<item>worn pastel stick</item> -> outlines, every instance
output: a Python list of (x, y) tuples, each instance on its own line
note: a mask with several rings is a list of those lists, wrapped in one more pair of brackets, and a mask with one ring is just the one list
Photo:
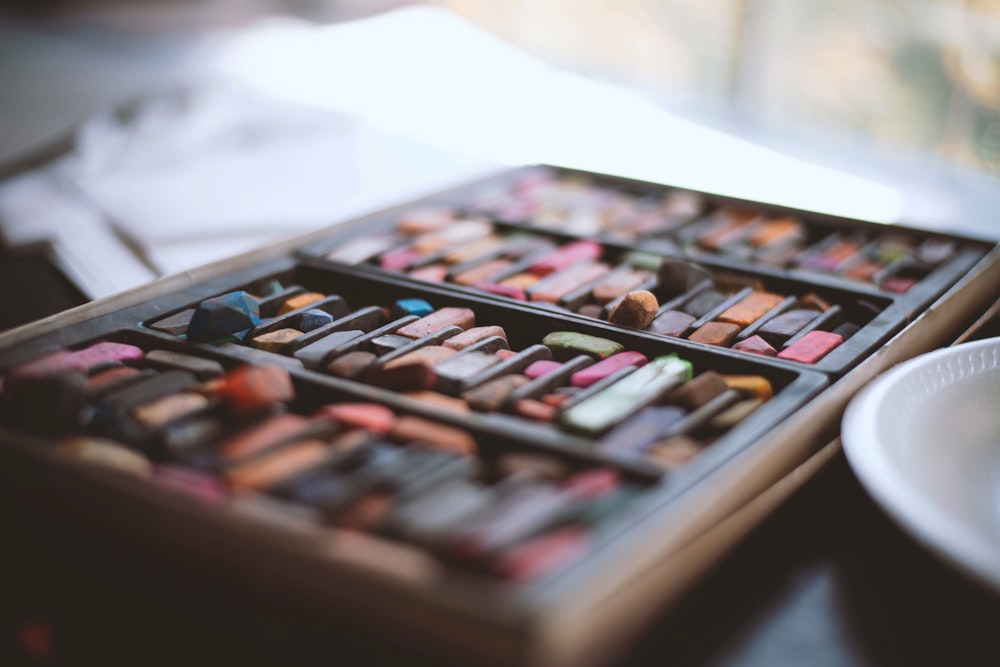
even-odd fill
[(202, 394), (191, 392), (179, 392), (170, 394), (135, 408), (131, 412), (133, 418), (140, 424), (149, 428), (158, 428), (172, 421), (209, 407), (209, 399)]
[(466, 242), (490, 235), (493, 231), (493, 224), (480, 220), (467, 219), (457, 221), (444, 227), (424, 233), (414, 239), (413, 248), (420, 253), (428, 254), (457, 246)]
[(158, 464), (153, 466), (150, 480), (160, 486), (183, 494), (189, 498), (204, 504), (215, 505), (225, 500), (227, 496), (227, 491), (221, 482), (214, 476), (188, 467), (171, 464)]
[(689, 411), (694, 411), (728, 390), (730, 386), (722, 375), (710, 370), (701, 373), (671, 392), (666, 398), (667, 402), (678, 405)]
[(513, 392), (512, 396), (513, 400), (524, 398), (538, 398), (559, 386), (567, 383), (570, 377), (575, 373), (593, 364), (594, 360), (590, 356), (580, 355), (566, 362), (556, 362), (559, 366), (546, 373), (541, 374)]
[(260, 319), (275, 318), (280, 307), (290, 298), (297, 295), (304, 294), (306, 291), (304, 287), (297, 285), (293, 285), (280, 289), (275, 292), (271, 292), (266, 296), (258, 297)]
[(188, 340), (199, 342), (208, 342), (218, 340), (232, 334), (252, 328), (257, 325), (260, 319), (259, 302), (245, 291), (236, 291), (202, 301), (196, 309), (187, 329), (186, 333)]
[(587, 387), (613, 374), (622, 368), (629, 367), (640, 367), (646, 364), (648, 360), (645, 355), (634, 351), (624, 351), (606, 358), (596, 363), (574, 373), (569, 380), (573, 387)]
[(237, 491), (265, 489), (321, 464), (329, 458), (331, 451), (328, 444), (319, 440), (304, 440), (289, 445), (259, 458), (255, 458), (227, 469), (223, 474), (230, 487)]
[(546, 346), (537, 344), (529, 347), (506, 358), (502, 358), (501, 353), (506, 351), (502, 350), (495, 353), (503, 359), (498, 363), (491, 365), (483, 371), (463, 381), (460, 391), (466, 391), (501, 376), (511, 374), (520, 374), (533, 362), (544, 359), (551, 359), (551, 352)]
[(785, 348), (792, 345), (799, 339), (806, 335), (810, 332), (818, 329), (827, 330), (831, 330), (843, 320), (843, 313), (842, 309), (838, 304), (830, 307), (808, 323), (801, 329), (784, 343)]
[(794, 309), (783, 313), (773, 318), (760, 328), (757, 334), (775, 348), (780, 348), (793, 336), (819, 316), (819, 311), (800, 309)]
[(532, 273), (539, 276), (546, 276), (583, 261), (600, 259), (603, 250), (599, 244), (589, 241), (579, 241), (564, 245), (536, 260), (530, 265), (528, 270)]
[(670, 390), (691, 378), (691, 364), (672, 355), (656, 358), (606, 389), (562, 412), (559, 419), (568, 429), (590, 435), (596, 435), (607, 430), (625, 418), (646, 406), (656, 402)]
[(351, 265), (364, 263), (400, 244), (402, 240), (397, 235), (384, 235), (382, 236), (363, 236), (350, 240), (327, 254), (325, 259)]
[[(370, 348), (374, 350), (377, 355), (384, 356), (392, 353), (398, 350), (408, 351), (413, 340), (409, 338), (395, 334), (386, 334), (370, 340)], [(419, 347), (420, 345), (414, 346)]]
[(227, 439), (218, 445), (217, 450), (222, 461), (230, 462), (253, 455), (280, 444), (301, 438), (312, 423), (308, 418), (295, 414), (278, 414), (267, 419), (260, 424), (243, 431)]
[(619, 266), (593, 286), (592, 297), (597, 303), (603, 305), (638, 288), (646, 283), (652, 277), (652, 273), (648, 271), (635, 269), (628, 266)]
[(492, 494), (481, 484), (471, 479), (448, 479), (441, 485), (415, 497), (409, 502), (396, 507), (388, 522), (389, 531), (406, 539), (420, 543), (436, 542), (446, 529), (473, 512), (485, 506), (490, 500)]
[(644, 408), (631, 418), (619, 424), (601, 438), (598, 444), (599, 449), (631, 453), (641, 452), (655, 442), (662, 440), (672, 427), (687, 414), (685, 410), (677, 406), (652, 406)]
[(496, 378), (463, 392), (460, 397), (466, 401), (471, 409), (481, 412), (499, 412), (514, 392), (528, 383), (527, 377), (519, 374), (508, 374)]
[(552, 356), (558, 360), (568, 359), (579, 354), (586, 354), (599, 359), (603, 359), (617, 353), (624, 351), (624, 346), (620, 343), (611, 340), (577, 332), (565, 331), (551, 332), (543, 338), (542, 343), (552, 351)]
[(391, 316), (397, 319), (408, 316), (424, 317), (434, 312), (433, 306), (425, 300), (416, 298), (398, 299), (393, 305), (391, 309)]
[(468, 403), (465, 400), (433, 390), (413, 390), (404, 392), (403, 395), (410, 399), (420, 402), (424, 406), (434, 409), (438, 409), (449, 412), (466, 413), (470, 410)]
[(303, 335), (303, 332), (290, 328), (282, 328), (255, 337), (249, 342), (252, 346), (258, 349), (270, 352), (277, 353), (283, 352), (288, 343)]
[(540, 579), (557, 568), (564, 567), (584, 554), (589, 548), (590, 540), (585, 531), (575, 527), (570, 527), (547, 533), (516, 545), (497, 559), (495, 568), (500, 575), (508, 580), (525, 583)]
[(734, 403), (726, 409), (713, 416), (708, 423), (708, 428), (714, 432), (726, 432), (740, 423), (756, 410), (764, 403), (764, 399), (748, 399)]
[[(456, 350), (431, 343), (407, 350), (402, 354), (387, 355), (379, 359), (379, 363), (386, 369), (390, 369), (414, 363), (420, 363), (433, 366), (442, 362), (452, 356), (457, 354)], [(403, 351), (402, 347), (395, 352)]]
[(501, 359), (494, 354), (477, 351), (467, 351), (435, 364), (435, 370), (437, 377), (435, 386), (438, 391), (448, 393), (457, 393), (463, 389), (465, 383), (498, 363), (502, 363)]
[(739, 289), (736, 293), (730, 294), (714, 307), (705, 312), (692, 324), (692, 328), (698, 329), (708, 322), (715, 321), (719, 315), (732, 307), (752, 294), (754, 290), (750, 285)]
[(334, 403), (325, 405), (316, 410), (313, 416), (322, 416), (330, 419), (349, 428), (362, 428), (377, 434), (385, 434), (391, 429), (397, 419), (396, 415), (388, 408), (380, 404), (372, 403)]
[(747, 241), (750, 245), (758, 247), (772, 247), (805, 240), (805, 229), (799, 220), (789, 217), (778, 217), (776, 218), (769, 218), (757, 224), (752, 233), (748, 236)]
[(646, 459), (665, 470), (675, 470), (691, 460), (703, 449), (702, 445), (695, 439), (686, 435), (673, 436), (652, 444), (645, 452)]
[(5, 380), (9, 387), (21, 381), (62, 372), (85, 372), (92, 368), (113, 362), (127, 362), (141, 359), (144, 355), (141, 349), (132, 345), (110, 342), (102, 342), (77, 351), (58, 350), (40, 358), (16, 367), (6, 373)]
[(501, 326), (481, 326), (470, 328), (447, 339), (441, 343), (445, 346), (457, 350), (462, 350), (489, 338), (499, 338), (506, 342), (507, 339), (506, 332)]
[(716, 319), (720, 321), (735, 324), (742, 328), (746, 327), (762, 317), (770, 310), (782, 303), (783, 297), (773, 293), (756, 291), (750, 294), (718, 315)]
[(564, 365), (560, 362), (549, 360), (540, 360), (533, 363), (524, 369), (524, 375), (530, 380), (536, 379), (548, 374), (559, 370)]
[(553, 422), (559, 413), (557, 407), (536, 399), (528, 398), (512, 401), (511, 405), (515, 414), (523, 418), (541, 422)]
[(688, 336), (688, 340), (710, 345), (726, 347), (734, 341), (739, 330), (738, 325), (721, 322), (708, 322), (693, 332)]
[(771, 398), (774, 393), (773, 387), (770, 381), (765, 377), (758, 375), (745, 375), (723, 374), (722, 378), (728, 387), (738, 391), (744, 396), (750, 398), (760, 398), (765, 400)]
[(809, 364), (814, 364), (843, 342), (843, 338), (837, 334), (830, 332), (814, 330), (804, 336), (778, 353), (777, 358)]
[(165, 396), (179, 392), (194, 391), (199, 387), (200, 382), (194, 375), (185, 371), (170, 370), (130, 384), (109, 392), (102, 396), (101, 403), (113, 405), (125, 411), (130, 411), (137, 407), (149, 403)]
[(75, 436), (60, 440), (54, 449), (58, 455), (75, 460), (97, 465), (139, 477), (148, 477), (152, 469), (151, 463), (141, 454), (115, 441), (107, 439), (81, 436)]
[(160, 349), (148, 351), (145, 357), (146, 364), (159, 368), (183, 370), (191, 373), (200, 379), (206, 379), (224, 374), (224, 368), (219, 362), (201, 357)]
[[(435, 359), (440, 360), (457, 351), (440, 345), (446, 340), (462, 330), (454, 325), (439, 330), (414, 340), (406, 337), (395, 335), (388, 335), (372, 340), (372, 344), (379, 356), (379, 364), (387, 364), (392, 361), (406, 356), (422, 348), (431, 347), (442, 347), (443, 350), (434, 350)], [(429, 363), (437, 363), (429, 359)]]
[[(681, 298), (688, 296), (693, 296), (710, 288), (712, 284), (712, 274), (702, 266), (683, 260), (664, 258), (661, 263), (657, 272), (657, 281), (667, 295), (677, 295)], [(678, 308), (681, 304), (676, 304), (673, 308)]]
[(556, 272), (550, 273), (526, 290), (529, 300), (558, 304), (563, 297), (591, 283), (607, 274), (611, 270), (607, 264), (596, 262), (580, 262), (567, 267)]
[(646, 330), (665, 336), (681, 337), (691, 326), (695, 321), (695, 317), (679, 310), (668, 310), (657, 315), (646, 328)]
[[(414, 356), (408, 359), (399, 358), (387, 366), (376, 362), (365, 368), (363, 375), (356, 377), (373, 385), (397, 391), (407, 391), (433, 388), (436, 380), (436, 373), (432, 364), (422, 357)], [(360, 353), (352, 353), (340, 359), (345, 359)], [(446, 351), (448, 348), (439, 348)], [(412, 354), (417, 355), (418, 350)], [(454, 354), (452, 350), (447, 351)]]
[(478, 283), (490, 283), (499, 275), (511, 266), (512, 262), (506, 259), (493, 259), (466, 270), (453, 276), (452, 281), (457, 284), (465, 286), (472, 286)]
[(115, 366), (110, 368), (88, 378), (86, 382), (87, 392), (93, 396), (99, 396), (103, 393), (125, 384), (150, 376), (156, 372), (151, 369), (140, 370), (134, 367), (126, 366)]
[(777, 351), (768, 342), (759, 336), (755, 335), (743, 340), (740, 340), (732, 345), (731, 349), (752, 354), (756, 354), (764, 356), (777, 356)]
[(516, 451), (503, 454), (497, 460), (495, 466), (499, 476), (503, 478), (515, 475), (528, 476), (541, 480), (552, 482), (560, 482), (568, 476), (570, 471), (566, 464), (555, 457), (533, 452), (521, 452)]
[(541, 280), (539, 276), (529, 273), (519, 273), (502, 279), (499, 283), (500, 286), (509, 288), (518, 289), (525, 292)]
[(284, 301), (278, 308), (276, 315), (279, 317), (305, 308), (316, 307), (326, 299), (324, 294), (317, 292), (307, 292), (290, 297)]
[(349, 313), (349, 308), (347, 303), (341, 296), (335, 295), (324, 297), (314, 301), (309, 300), (317, 293), (303, 293), (290, 298), (281, 307), (293, 302), (297, 299), (302, 299), (306, 304), (267, 321), (263, 320), (247, 334), (246, 338), (253, 338), (283, 328), (293, 328), (301, 331), (318, 329)]
[(363, 348), (376, 348), (372, 345), (372, 341), (379, 339), (384, 336), (392, 334), (402, 326), (417, 321), (416, 316), (408, 316), (384, 325), (370, 331), (363, 336), (345, 342), (330, 352), (328, 359), (334, 359), (340, 356), (356, 351), (367, 351)]
[(449, 269), (446, 265), (440, 264), (430, 264), (409, 271), (408, 274), (413, 278), (429, 282), (441, 283), (446, 281)]
[(609, 309), (608, 318), (609, 323), (628, 328), (637, 329), (644, 329), (650, 325), (657, 316), (659, 308), (658, 300), (651, 292), (644, 290), (638, 290), (627, 293), (619, 298), (613, 308)]
[(245, 365), (235, 369), (223, 378), (217, 392), (235, 414), (240, 415), (249, 414), (278, 403), (292, 401), (295, 396), (295, 389), (288, 371), (280, 366), (268, 365)]
[(195, 308), (184, 310), (156, 321), (148, 326), (153, 329), (177, 336), (181, 335), (186, 333), (189, 324), (195, 312)]
[(413, 339), (417, 339), (445, 328), (453, 326), (457, 326), (464, 330), (475, 326), (475, 314), (471, 309), (462, 307), (445, 307), (397, 330), (396, 334)]
[(364, 336), (364, 332), (360, 330), (335, 331), (311, 344), (294, 351), (295, 358), (301, 361), (306, 368), (313, 370), (319, 370), (324, 366), (324, 362), (333, 355), (335, 350), (344, 345)]
[(452, 265), (492, 258), (505, 249), (507, 245), (506, 240), (499, 236), (491, 235), (483, 238), (476, 239), (449, 250), (443, 256), (444, 261)]
[(383, 270), (390, 271), (402, 271), (418, 262), (425, 254), (406, 246), (392, 249), (382, 254), (379, 258), (379, 265)]
[(416, 234), (442, 228), (454, 222), (456, 213), (453, 208), (445, 206), (428, 206), (408, 210), (402, 213), (396, 225), (398, 231), (408, 234)]
[(302, 362), (295, 358), (235, 343), (216, 344), (217, 349), (241, 358), (245, 363), (266, 366), (277, 366), (289, 370), (299, 370), (303, 368)]
[(784, 313), (795, 308), (800, 304), (800, 300), (793, 296), (787, 296), (780, 303), (743, 328), (737, 336), (737, 341), (741, 341), (757, 335), (758, 331), (771, 320)]
[(705, 289), (697, 294), (683, 305), (683, 311), (693, 316), (697, 319), (702, 318), (714, 310), (727, 301), (728, 296), (714, 289)]
[(422, 443), (462, 455), (471, 456), (477, 452), (477, 446), (474, 439), (468, 431), (411, 415), (405, 415), (400, 417), (389, 432), (389, 436), (393, 441), (401, 443)]
[(303, 335), (288, 344), (288, 350), (293, 352), (312, 344), (328, 335), (339, 331), (354, 330), (360, 330), (364, 332), (369, 332), (386, 324), (388, 319), (383, 309), (376, 306), (370, 306), (348, 314), (328, 324), (308, 332), (304, 332)]
[(517, 287), (494, 283), (478, 282), (471, 286), (477, 289), (488, 293), (506, 297), (520, 301), (528, 301), (527, 295), (523, 289)]
[(673, 424), (664, 437), (672, 437), (678, 435), (689, 435), (704, 428), (714, 418), (741, 401), (740, 393), (732, 389), (728, 389), (687, 414), (684, 418)]

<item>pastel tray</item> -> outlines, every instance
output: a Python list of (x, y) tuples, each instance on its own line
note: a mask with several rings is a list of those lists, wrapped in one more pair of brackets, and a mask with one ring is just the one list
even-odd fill
[[(163, 281), (0, 335), (0, 468), (11, 493), (88, 528), (108, 545), (140, 543), (172, 556), (191, 580), (225, 578), (307, 605), (330, 627), (455, 663), (571, 665), (606, 662), (665, 602), (675, 597), (830, 455), (842, 410), (854, 393), (891, 364), (944, 343), (998, 296), (1000, 254), (983, 242), (950, 238), (954, 252), (901, 293), (865, 284), (707, 255), (690, 268), (683, 226), (645, 230), (637, 242), (605, 229), (601, 249), (617, 261), (638, 250), (657, 257), (656, 278), (672, 276), (662, 262), (710, 279), (703, 289), (773, 291), (796, 302), (822, 300), (859, 322), (857, 331), (816, 364), (805, 364), (617, 325), (558, 305), (524, 302), (447, 282), (435, 284), (373, 266), (323, 259), (359, 236), (385, 233), (407, 211), (458, 201), (469, 210), (494, 211), (497, 230), (526, 225), (485, 195), (539, 176), (534, 169), (510, 174)], [(533, 233), (572, 243), (571, 229)], [(618, 188), (639, 185), (587, 175)], [(616, 357), (623, 365), (604, 371), (600, 365)], [(664, 284), (650, 290), (669, 302)], [(645, 246), (646, 237), (674, 243)]]

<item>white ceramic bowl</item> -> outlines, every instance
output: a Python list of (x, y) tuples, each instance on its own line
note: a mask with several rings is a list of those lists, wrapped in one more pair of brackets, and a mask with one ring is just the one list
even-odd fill
[(851, 401), (843, 419), (842, 442), (850, 465), (876, 501), (920, 541), (966, 571), (1000, 591), (1000, 338), (993, 338), (931, 352), (905, 362), (877, 378)]

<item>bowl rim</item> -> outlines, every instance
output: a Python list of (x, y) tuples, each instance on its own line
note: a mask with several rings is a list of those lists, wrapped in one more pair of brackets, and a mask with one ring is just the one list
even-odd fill
[(1000, 348), (1000, 336), (962, 344), (929, 352), (901, 363), (876, 378), (850, 401), (842, 420), (841, 439), (848, 463), (872, 498), (894, 520), (928, 549), (980, 582), (1000, 592), (1000, 553), (973, 523), (956, 516), (928, 494), (920, 483), (909, 477), (894, 462), (876, 428), (882, 407), (891, 398), (893, 390), (907, 378), (942, 360), (974, 353), (983, 349)]

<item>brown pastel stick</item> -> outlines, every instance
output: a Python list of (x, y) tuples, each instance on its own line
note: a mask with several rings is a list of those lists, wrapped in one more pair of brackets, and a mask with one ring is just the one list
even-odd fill
[(644, 329), (649, 326), (657, 315), (659, 304), (656, 297), (650, 291), (640, 290), (629, 292), (624, 295), (615, 307), (610, 312), (608, 318), (609, 323), (633, 329)]
[(456, 350), (461, 350), (492, 337), (497, 337), (507, 341), (506, 331), (501, 326), (482, 326), (480, 327), (472, 327), (461, 333), (447, 339), (441, 344), (447, 347)]
[(447, 347), (435, 345), (428, 345), (407, 353), (389, 361), (384, 364), (384, 368), (389, 369), (414, 363), (422, 363), (432, 366), (442, 361), (455, 354), (456, 350)]
[(499, 274), (511, 266), (513, 262), (503, 259), (493, 259), (485, 262), (479, 265), (459, 273), (453, 277), (453, 282), (460, 285), (469, 286), (479, 283), (490, 283)]
[(218, 449), (224, 461), (232, 461), (255, 454), (278, 444), (291, 440), (305, 430), (310, 420), (300, 415), (292, 414), (280, 414), (268, 419), (259, 425), (236, 435), (223, 442)]
[(724, 377), (714, 371), (706, 371), (693, 378), (673, 391), (666, 397), (666, 401), (683, 407), (689, 411), (695, 410), (725, 392), (729, 387)]
[(475, 325), (475, 314), (471, 309), (462, 307), (446, 307), (438, 310), (397, 330), (396, 334), (402, 336), (413, 339), (419, 338), (450, 326), (457, 326), (463, 329), (469, 329)]
[(323, 406), (314, 413), (315, 416), (323, 416), (351, 428), (361, 428), (379, 434), (384, 434), (388, 432), (397, 419), (396, 415), (388, 408), (380, 404), (372, 403), (336, 403)]
[(724, 347), (729, 345), (735, 338), (741, 327), (734, 324), (713, 321), (706, 324), (695, 331), (688, 338), (689, 340), (705, 344)]
[(767, 292), (755, 291), (741, 301), (727, 309), (717, 316), (717, 321), (735, 324), (742, 328), (746, 327), (764, 315), (772, 309), (782, 303), (783, 297), (777, 294)]
[(446, 395), (437, 391), (425, 390), (406, 391), (404, 395), (409, 398), (433, 407), (454, 412), (469, 412), (469, 406), (465, 400)]
[(528, 378), (519, 374), (501, 376), (465, 392), (461, 396), (472, 409), (482, 412), (494, 412), (499, 411), (512, 392), (528, 383)]
[(375, 354), (363, 351), (354, 351), (338, 357), (328, 364), (326, 371), (331, 374), (340, 377), (353, 380), (361, 378), (375, 362), (377, 358)]
[(647, 459), (666, 470), (674, 470), (693, 458), (700, 452), (702, 447), (695, 439), (685, 435), (678, 435), (652, 445), (645, 452)]
[(252, 338), (251, 343), (255, 348), (270, 352), (280, 353), (288, 343), (303, 335), (303, 332), (292, 328), (283, 328)]
[(533, 285), (527, 292), (530, 300), (557, 304), (563, 297), (606, 274), (610, 271), (610, 267), (606, 264), (595, 262), (577, 264), (570, 266), (555, 273), (550, 274)]
[(477, 450), (475, 441), (467, 431), (433, 421), (409, 415), (401, 416), (389, 433), (389, 437), (394, 441), (402, 444), (423, 443), (442, 449), (464, 455), (474, 455)]
[(157, 428), (183, 416), (204, 408), (209, 404), (209, 400), (204, 395), (191, 392), (181, 392), (171, 394), (145, 405), (139, 406), (132, 411), (132, 417), (141, 424), (148, 427)]
[(648, 331), (667, 336), (681, 337), (695, 320), (696, 318), (693, 316), (678, 310), (669, 310), (655, 317), (647, 327)]
[(330, 457), (332, 449), (327, 443), (317, 440), (304, 440), (282, 448), (276, 452), (240, 464), (225, 471), (224, 476), (231, 487), (237, 491), (243, 491), (268, 488), (320, 464)]
[(636, 270), (627, 267), (619, 267), (606, 276), (593, 287), (592, 296), (593, 300), (602, 305), (607, 303), (639, 287), (651, 278), (652, 274), (648, 271)]

